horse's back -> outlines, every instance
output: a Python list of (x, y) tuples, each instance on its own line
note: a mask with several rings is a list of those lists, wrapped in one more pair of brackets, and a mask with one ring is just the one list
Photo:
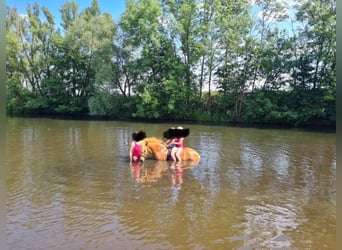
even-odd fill
[[(148, 137), (143, 140), (144, 143), (142, 143), (143, 149), (146, 155), (152, 154), (155, 159), (160, 160), (167, 160), (167, 148), (163, 144), (163, 140), (160, 139), (155, 137)], [(199, 161), (201, 158), (198, 152), (193, 149), (189, 147), (184, 147), (182, 152), (181, 155), (182, 160), (189, 161)]]
[(181, 156), (182, 160), (190, 160), (199, 161), (201, 158), (198, 152), (193, 149), (189, 147), (184, 147), (183, 152), (182, 150)]
[(144, 139), (143, 142), (148, 143), (163, 143), (163, 140), (159, 138), (155, 137), (148, 137)]

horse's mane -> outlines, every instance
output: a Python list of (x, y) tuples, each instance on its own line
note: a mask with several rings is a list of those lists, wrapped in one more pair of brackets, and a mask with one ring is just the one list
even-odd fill
[(155, 137), (145, 137), (147, 138), (143, 139), (143, 142), (152, 143), (163, 143), (163, 140), (159, 138)]

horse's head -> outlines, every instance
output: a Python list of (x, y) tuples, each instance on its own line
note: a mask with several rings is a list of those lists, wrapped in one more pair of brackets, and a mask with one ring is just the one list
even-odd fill
[(142, 148), (142, 155), (143, 153), (144, 157), (147, 157), (151, 155), (156, 159), (159, 160), (166, 160), (167, 154), (167, 149), (162, 140), (154, 137), (150, 137), (144, 139), (141, 144)]
[(153, 155), (153, 152), (150, 147), (146, 146), (148, 145), (148, 141), (144, 141), (144, 140), (140, 142), (142, 152), (142, 156), (146, 158), (147, 157)]

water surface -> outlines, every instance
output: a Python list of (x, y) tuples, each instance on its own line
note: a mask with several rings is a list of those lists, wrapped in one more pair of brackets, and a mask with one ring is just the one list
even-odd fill
[(7, 131), (7, 163), (8, 167), (7, 186), (7, 244), (10, 249), (210, 249), (336, 249), (336, 134), (295, 130), (263, 129), (179, 124), (190, 129), (190, 134), (185, 141), (186, 145), (197, 150), (203, 159), (198, 163), (182, 162), (183, 173), (170, 168), (171, 162), (162, 162), (149, 159), (139, 166), (129, 166), (128, 152), (132, 131), (144, 128), (148, 135), (160, 137), (171, 124), (132, 123), (112, 121), (77, 121), (52, 119), (8, 118)]

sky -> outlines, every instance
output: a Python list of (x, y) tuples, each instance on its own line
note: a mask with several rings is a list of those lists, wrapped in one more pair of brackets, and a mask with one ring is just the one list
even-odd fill
[[(29, 2), (32, 5), (37, 2), (40, 7), (44, 6), (48, 8), (55, 18), (55, 22), (60, 25), (61, 21), (60, 14), (60, 9), (64, 3), (72, 1), (70, 0), (13, 0), (5, 0), (7, 6), (13, 7), (17, 8), (19, 14), (26, 14), (26, 8)], [(121, 15), (125, 10), (125, 6), (126, 0), (98, 0), (99, 7), (102, 13), (109, 12), (112, 16), (115, 22), (119, 21)], [(92, 0), (72, 0), (78, 4), (78, 10), (79, 12), (83, 10), (91, 5)]]
[[(72, 0), (6, 0), (6, 5), (17, 8), (19, 14), (26, 14), (26, 8), (29, 2), (32, 6), (36, 1), (40, 7), (44, 6), (48, 8), (55, 18), (56, 25), (60, 25), (61, 21), (60, 13), (59, 11), (62, 5), (67, 2)], [(126, 0), (98, 0), (99, 6), (102, 12), (109, 12), (112, 16), (115, 22), (117, 22), (120, 20), (120, 16), (125, 10)], [(92, 0), (73, 0), (75, 2), (79, 5), (79, 12), (83, 10), (91, 5)], [(294, 4), (297, 1), (289, 0), (275, 0), (283, 6), (288, 6), (289, 8), (284, 9), (290, 9), (290, 6)], [(288, 26), (289, 25), (284, 23), (279, 25), (283, 28), (289, 28), (284, 26)], [(256, 0), (251, 0), (252, 3)], [(290, 12), (286, 14), (291, 14)]]

